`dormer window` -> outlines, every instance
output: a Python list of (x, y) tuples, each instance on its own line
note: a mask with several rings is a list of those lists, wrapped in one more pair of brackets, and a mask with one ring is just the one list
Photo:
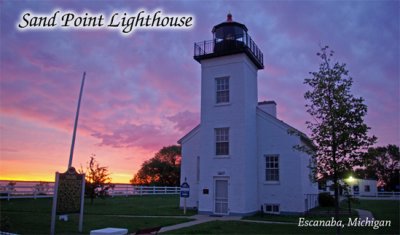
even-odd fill
[(216, 89), (216, 104), (227, 103), (229, 103), (229, 77), (220, 77), (222, 78), (217, 78), (215, 79)]

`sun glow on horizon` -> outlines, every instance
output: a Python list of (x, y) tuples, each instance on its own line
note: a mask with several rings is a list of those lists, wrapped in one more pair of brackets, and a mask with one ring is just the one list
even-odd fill
[[(0, 181), (13, 181), (34, 182), (55, 182), (55, 172), (54, 175), (46, 175), (38, 177), (22, 176), (15, 175), (5, 176), (0, 176)], [(111, 181), (112, 183), (119, 184), (129, 184), (131, 179), (132, 179), (133, 175), (121, 174), (111, 174), (110, 176), (112, 180)], [(61, 172), (59, 173), (64, 173), (62, 172)]]

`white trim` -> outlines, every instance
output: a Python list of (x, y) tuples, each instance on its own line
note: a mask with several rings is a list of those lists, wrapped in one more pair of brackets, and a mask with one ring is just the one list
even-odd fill
[[(216, 77), (214, 79), (214, 104), (217, 106), (230, 104), (231, 98), (231, 93), (230, 76), (228, 75), (224, 76), (222, 76)], [(217, 79), (225, 79), (225, 78), (227, 79), (228, 87), (227, 92), (228, 90), (228, 102), (217, 102), (217, 91), (218, 93), (217, 86)]]
[(182, 144), (187, 141), (189, 140), (199, 132), (200, 128), (200, 124), (199, 124), (195, 127), (180, 139), (176, 142), (178, 142), (178, 144)]
[[(214, 156), (217, 158), (226, 158), (230, 156), (231, 148), (231, 140), (230, 127), (217, 127), (215, 128), (214, 129)], [(217, 154), (217, 143), (224, 143), (228, 143), (228, 154)], [(222, 130), (222, 129), (227, 130), (227, 141), (219, 141), (217, 142), (217, 129)]]
[[(215, 176), (213, 179), (213, 189), (214, 187), (213, 194), (213, 213), (217, 215), (229, 215), (229, 194), (229, 187), (230, 181), (229, 177), (223, 176)], [(216, 196), (217, 188), (216, 181), (226, 181), (227, 191), (227, 197), (226, 199), (227, 209), (226, 213), (217, 213), (216, 210)]]
[[(264, 183), (267, 184), (280, 184), (281, 176), (281, 158), (279, 154), (264, 154)], [(267, 180), (266, 177), (267, 176), (266, 173), (267, 168), (266, 165), (267, 162), (266, 161), (267, 157), (278, 157), (278, 180)]]

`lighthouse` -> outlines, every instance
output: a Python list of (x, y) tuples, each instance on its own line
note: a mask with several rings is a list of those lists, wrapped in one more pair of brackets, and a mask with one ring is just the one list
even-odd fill
[[(298, 137), (292, 137), (287, 134), (288, 125), (276, 130), (268, 125), (275, 122), (282, 126), (281, 121), (276, 118), (276, 102), (270, 101), (258, 102), (257, 73), (264, 68), (263, 53), (251, 37), (246, 26), (233, 20), (232, 14), (229, 13), (225, 21), (212, 27), (212, 39), (198, 42), (194, 44), (194, 59), (201, 65), (201, 113), (200, 124), (178, 141), (182, 146), (181, 180), (187, 179), (190, 186), (191, 192), (187, 202), (189, 206), (198, 208), (199, 213), (205, 214), (228, 215), (244, 215), (254, 213), (265, 207), (268, 199), (275, 200), (274, 205), (280, 205), (280, 200), (273, 191), (281, 188), (280, 179), (280, 162), (284, 162), (280, 157), (281, 152), (290, 151), (292, 155), (293, 147), (288, 145), (295, 141), (300, 141)], [(290, 139), (289, 143), (283, 143), (283, 149), (273, 149), (272, 146), (277, 146), (276, 142), (284, 141)], [(276, 139), (276, 133), (283, 134), (284, 139)], [(272, 185), (272, 191), (267, 189)], [(272, 192), (272, 197), (267, 196)], [(272, 134), (273, 138), (268, 137)]]

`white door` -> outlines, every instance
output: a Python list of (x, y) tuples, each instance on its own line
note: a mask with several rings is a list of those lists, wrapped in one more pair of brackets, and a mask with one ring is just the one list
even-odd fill
[(228, 180), (224, 179), (216, 179), (215, 182), (215, 202), (214, 213), (216, 214), (220, 214), (224, 215), (228, 214)]

